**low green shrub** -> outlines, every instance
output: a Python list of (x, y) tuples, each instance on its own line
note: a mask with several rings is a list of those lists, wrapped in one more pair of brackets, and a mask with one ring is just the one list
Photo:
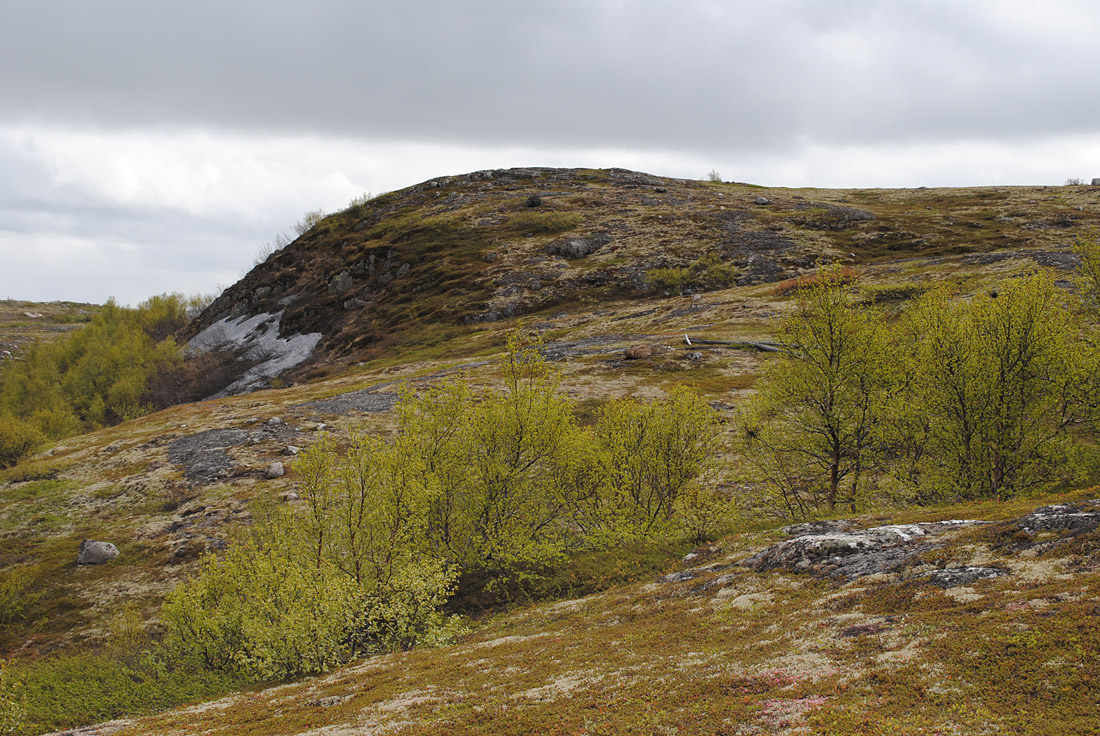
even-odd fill
[(707, 290), (724, 288), (734, 285), (741, 274), (741, 269), (732, 263), (722, 261), (716, 253), (712, 252), (704, 255), (685, 267), (666, 267), (650, 269), (645, 275), (646, 283), (653, 289), (664, 292), (672, 296), (681, 294), (687, 289)]
[(29, 422), (10, 417), (0, 417), (0, 468), (7, 468), (13, 466), (29, 455), (45, 441), (45, 437), (37, 427)]
[(179, 294), (155, 296), (135, 309), (122, 308), (110, 301), (96, 314), (88, 325), (57, 341), (33, 345), (26, 353), (25, 360), (5, 365), (0, 382), (0, 413), (29, 422), (49, 438), (59, 438), (137, 417), (154, 410), (147, 395), (152, 377), (181, 364), (180, 350), (171, 336), (187, 323), (191, 302)]
[(154, 647), (122, 659), (107, 650), (87, 650), (29, 662), (9, 662), (0, 667), (0, 734), (28, 736), (130, 716), (158, 712), (191, 701), (231, 691), (245, 683), (241, 678), (229, 673), (175, 665), (158, 656)]
[(552, 211), (542, 212), (527, 211), (513, 215), (508, 222), (509, 227), (525, 232), (538, 233), (557, 233), (571, 230), (581, 225), (584, 221), (584, 215), (574, 212), (556, 212)]

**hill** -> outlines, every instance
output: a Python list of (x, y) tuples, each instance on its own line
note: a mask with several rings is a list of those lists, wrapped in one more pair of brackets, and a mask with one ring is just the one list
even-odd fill
[[(248, 368), (252, 372), (236, 389), (263, 386), (274, 375), (289, 370), (288, 380), (329, 375), (353, 364), (389, 356), (441, 357), (473, 354), (492, 343), (493, 325), (523, 317), (552, 324), (637, 301), (655, 305), (654, 296), (719, 292), (734, 286), (750, 302), (762, 291), (743, 288), (796, 277), (827, 261), (863, 268), (869, 281), (902, 281), (899, 268), (918, 281), (950, 275), (988, 273), (1023, 264), (1073, 268), (1068, 248), (1076, 235), (1100, 223), (1096, 207), (1100, 190), (1088, 186), (880, 190), (765, 189), (749, 185), (670, 179), (623, 170), (509, 169), (440, 178), (382, 196), (327, 217), (285, 249), (276, 252), (220, 296), (195, 322), (194, 332), (207, 331), (197, 344), (246, 354), (235, 380)], [(660, 316), (647, 320), (628, 318), (614, 323), (621, 328), (660, 324)], [(271, 325), (284, 341), (274, 345)]]
[[(32, 662), (113, 646), (122, 620), (155, 634), (162, 596), (251, 522), (254, 498), (289, 503), (301, 480), (293, 454), (328, 434), (344, 445), (352, 433), (391, 437), (402, 385), (418, 392), (457, 375), (476, 388), (499, 385), (505, 338), (518, 327), (538, 333), (584, 423), (612, 397), (659, 397), (676, 385), (694, 388), (727, 420), (753, 391), (782, 317), (792, 311), (791, 287), (821, 264), (838, 261), (854, 270), (856, 299), (892, 312), (933, 283), (951, 282), (966, 296), (1038, 267), (1053, 268), (1064, 286), (1077, 264), (1070, 245), (1100, 221), (1100, 187), (1006, 187), (899, 190), (788, 189), (669, 179), (625, 171), (518, 169), (436, 179), (332, 214), (224, 292), (187, 330), (193, 348), (213, 354), (219, 381), (200, 376), (219, 395), (56, 443), (30, 461), (0, 472), (0, 565), (21, 607), (0, 628), (0, 656)], [(693, 546), (683, 541), (639, 555), (576, 560), (541, 602), (475, 616), (472, 633), (451, 647), (383, 655), (322, 678), (240, 695), (119, 727), (126, 733), (527, 733), (858, 733), (955, 731), (1080, 733), (1097, 701), (1098, 594), (1095, 490), (1064, 488), (1052, 496), (924, 510), (889, 509), (821, 530), (833, 534), (896, 523), (932, 523), (955, 518), (997, 523), (919, 528), (927, 544), (910, 549), (884, 531), (904, 566), (853, 575), (822, 561), (764, 555), (776, 564), (742, 564), (786, 537), (777, 518), (744, 518), (701, 559), (680, 563)], [(1019, 521), (1040, 506), (1080, 502), (1062, 527), (1038, 528)], [(111, 541), (122, 553), (106, 565), (76, 565), (77, 548), (87, 539)], [(937, 580), (931, 573), (962, 568), (1001, 571), (984, 577)], [(56, 724), (92, 723), (116, 712), (90, 708)], [(1041, 711), (1022, 712), (1033, 697), (1045, 699)]]
[(0, 360), (18, 360), (26, 347), (36, 341), (49, 341), (66, 334), (86, 323), (99, 308), (95, 305), (66, 302), (40, 303), (8, 299), (0, 302)]

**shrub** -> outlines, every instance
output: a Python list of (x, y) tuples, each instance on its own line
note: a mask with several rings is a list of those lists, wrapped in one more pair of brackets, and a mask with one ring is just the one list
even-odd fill
[(32, 423), (9, 417), (0, 417), (0, 468), (6, 468), (14, 465), (29, 455), (44, 442), (45, 438), (39, 429)]
[[(352, 638), (362, 622), (363, 613), (353, 581), (326, 562), (318, 568), (299, 558), (292, 537), (282, 540), (249, 538), (231, 545), (224, 558), (206, 557), (198, 577), (182, 584), (170, 593), (163, 608), (170, 650), (185, 658), (195, 659), (206, 669), (240, 672), (258, 679), (284, 678), (320, 672), (339, 664), (350, 655)], [(274, 528), (260, 526), (258, 537), (269, 537)]]
[[(777, 296), (787, 296), (803, 290), (812, 288), (819, 284), (822, 275), (821, 271), (778, 282), (773, 289), (773, 293)], [(845, 285), (855, 282), (859, 276), (859, 272), (855, 269), (845, 266), (833, 266), (828, 277), (831, 283), (838, 285)]]
[(0, 412), (34, 423), (47, 437), (58, 438), (116, 423), (147, 413), (153, 408), (145, 397), (151, 377), (181, 362), (180, 351), (170, 335), (187, 322), (188, 302), (179, 295), (166, 295), (145, 301), (138, 309), (126, 309), (109, 302), (96, 314), (88, 325), (57, 342), (33, 344), (23, 361), (5, 366), (0, 392)]
[(646, 273), (646, 283), (652, 288), (670, 295), (680, 295), (686, 288), (703, 289), (723, 288), (733, 285), (741, 274), (741, 269), (732, 263), (723, 262), (716, 253), (711, 252), (700, 257), (686, 267), (657, 268), (651, 269)]
[(889, 388), (888, 361), (883, 325), (877, 313), (851, 305), (845, 286), (851, 275), (838, 265), (823, 269), (797, 291), (797, 309), (780, 327), (785, 349), (780, 359), (769, 366), (757, 398), (741, 415), (745, 462), (770, 493), (764, 500), (787, 516), (802, 517), (821, 509), (833, 510), (839, 503), (854, 507), (862, 502), (866, 477), (875, 464), (872, 434), (877, 422), (876, 407)]
[(678, 295), (682, 293), (688, 281), (689, 269), (680, 267), (671, 267), (667, 268), (655, 268), (647, 271), (645, 277), (646, 283), (653, 289), (672, 295)]
[(573, 212), (535, 211), (525, 211), (513, 215), (508, 222), (509, 226), (517, 230), (534, 233), (558, 233), (574, 229), (584, 222), (583, 214)]
[(306, 212), (302, 217), (292, 228), (298, 236), (302, 236), (325, 219), (326, 213), (321, 209)]
[[(601, 452), (599, 458), (604, 482), (592, 490), (580, 505), (585, 523), (593, 535), (605, 535), (615, 539), (665, 536), (671, 531), (678, 511), (687, 510), (692, 514), (709, 515), (703, 507), (711, 501), (693, 487), (713, 456), (718, 435), (717, 415), (706, 403), (685, 389), (674, 389), (665, 400), (644, 403), (633, 399), (614, 400), (603, 408), (595, 430)], [(702, 531), (695, 518), (693, 534)], [(683, 495), (690, 490), (694, 493), (689, 497)]]
[(1096, 350), (1079, 340), (1062, 295), (1049, 275), (1041, 274), (1001, 285), (997, 290), (968, 300), (952, 300), (949, 292), (938, 288), (918, 301), (907, 317), (904, 368), (908, 380), (895, 395), (888, 422), (889, 442), (897, 447), (902, 476), (919, 501), (1004, 498), (1049, 488), (1079, 472), (1071, 430), (1084, 423), (1093, 410), (1087, 389), (1095, 380)]

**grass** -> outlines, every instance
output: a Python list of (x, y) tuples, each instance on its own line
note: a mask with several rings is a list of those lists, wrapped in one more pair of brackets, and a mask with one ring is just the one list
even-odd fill
[(507, 228), (523, 233), (546, 234), (555, 234), (569, 231), (577, 228), (583, 224), (585, 220), (583, 214), (576, 212), (545, 211), (529, 211), (518, 213), (510, 217), (507, 224)]

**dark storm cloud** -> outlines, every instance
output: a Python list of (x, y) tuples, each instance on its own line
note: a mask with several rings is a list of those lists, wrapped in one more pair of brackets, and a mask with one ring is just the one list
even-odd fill
[(761, 150), (809, 141), (829, 145), (1052, 136), (1096, 131), (1100, 113), (1093, 59), (1100, 12), (1087, 3), (935, 2), (731, 2), (713, 1), (423, 2), (213, 2), (206, 0), (167, 3), (134, 0), (6, 2), (0, 20), (0, 121), (12, 123), (56, 122), (100, 126), (199, 126), (482, 145), (605, 146), (691, 150)]

